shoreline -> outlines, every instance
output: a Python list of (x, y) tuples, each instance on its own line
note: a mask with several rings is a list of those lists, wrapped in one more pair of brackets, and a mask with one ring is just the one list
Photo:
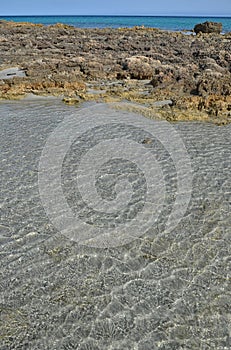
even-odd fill
[[(4, 71), (13, 67), (25, 75), (20, 77), (13, 73), (6, 79), (0, 79), (0, 99), (20, 99), (29, 94), (41, 95), (62, 96), (65, 103), (73, 105), (86, 101), (112, 102), (129, 101), (148, 107), (150, 111), (158, 111), (163, 118), (170, 121), (189, 120), (210, 121), (220, 125), (231, 123), (231, 52), (230, 48), (231, 34), (187, 34), (180, 32), (171, 32), (148, 27), (90, 29), (78, 28), (63, 24), (59, 24), (47, 26), (37, 24), (0, 21), (0, 76)], [(172, 100), (171, 106), (166, 103), (156, 109), (155, 102)]]
[[(139, 29), (127, 30), (74, 30), (58, 26), (51, 28), (24, 26), (0, 26), (0, 74), (0, 78), (1, 154), (1, 219), (0, 224), (1, 260), (0, 349), (99, 350), (110, 350), (228, 349), (230, 344), (230, 238), (231, 217), (230, 184), (231, 163), (230, 112), (231, 36), (209, 35), (196, 36)], [(120, 110), (109, 112), (108, 105), (98, 106), (97, 101), (156, 119), (163, 118), (175, 123), (149, 121)]]

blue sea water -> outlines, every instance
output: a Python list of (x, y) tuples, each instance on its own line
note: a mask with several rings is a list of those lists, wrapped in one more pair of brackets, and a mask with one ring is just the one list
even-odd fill
[(231, 17), (198, 17), (160, 16), (0, 16), (0, 19), (4, 19), (9, 21), (22, 22), (41, 23), (45, 25), (50, 25), (58, 23), (62, 23), (82, 28), (107, 28), (130, 27), (137, 26), (154, 27), (165, 30), (175, 31), (192, 30), (196, 24), (206, 21), (210, 21), (221, 22), (223, 25), (223, 32), (231, 32)]

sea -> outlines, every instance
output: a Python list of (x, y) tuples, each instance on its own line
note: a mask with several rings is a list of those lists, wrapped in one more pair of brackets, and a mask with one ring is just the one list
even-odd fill
[[(209, 123), (193, 122), (170, 123), (146, 118), (96, 102), (89, 105), (69, 106), (56, 97), (41, 97), (33, 95), (18, 101), (0, 101), (0, 328), (0, 349), (109, 350), (230, 349), (230, 335), (231, 315), (230, 306), (231, 206), (231, 125), (217, 126)], [(91, 16), (35, 17), (0, 17), (7, 20), (32, 22), (48, 25), (60, 22), (83, 28), (130, 27), (142, 25), (175, 31), (190, 30), (197, 23), (208, 20), (221, 21), (225, 32), (231, 31), (231, 18), (153, 17), (95, 17)]]
[(17, 22), (23, 22), (40, 23), (46, 25), (52, 25), (57, 23), (61, 23), (82, 28), (113, 28), (126, 27), (141, 26), (158, 28), (163, 30), (176, 31), (185, 31), (192, 30), (197, 23), (208, 21), (221, 22), (223, 25), (223, 32), (226, 33), (231, 31), (231, 17), (201, 17), (167, 16), (0, 16), (0, 19)]

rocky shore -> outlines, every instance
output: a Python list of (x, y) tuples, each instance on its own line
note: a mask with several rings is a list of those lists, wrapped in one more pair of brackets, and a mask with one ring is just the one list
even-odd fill
[(82, 29), (60, 24), (49, 26), (1, 21), (0, 26), (0, 99), (19, 99), (30, 93), (41, 95), (49, 95), (62, 96), (64, 102), (71, 104), (77, 104), (83, 101), (92, 100), (109, 102), (124, 101), (130, 101), (137, 106), (146, 106), (149, 115), (157, 115), (171, 121), (184, 120), (200, 120), (211, 121), (219, 125), (228, 124), (231, 120), (231, 32), (223, 35), (216, 33), (192, 33), (188, 35), (184, 33), (162, 31), (157, 29), (140, 27), (113, 29)]

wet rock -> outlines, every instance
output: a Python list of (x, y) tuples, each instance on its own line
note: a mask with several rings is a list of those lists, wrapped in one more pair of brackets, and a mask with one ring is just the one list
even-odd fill
[(143, 144), (147, 144), (148, 145), (153, 143), (153, 140), (149, 138), (147, 138), (143, 140), (142, 143)]

